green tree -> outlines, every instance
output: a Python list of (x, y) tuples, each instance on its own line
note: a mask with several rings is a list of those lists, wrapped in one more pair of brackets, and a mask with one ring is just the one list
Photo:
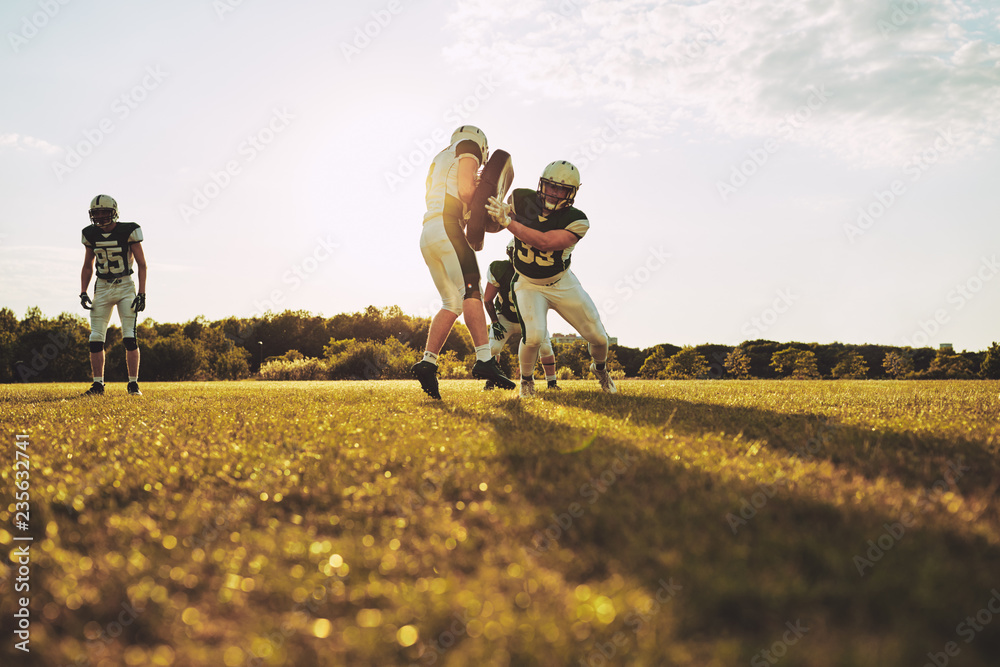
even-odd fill
[(863, 357), (857, 352), (853, 350), (847, 350), (841, 356), (839, 361), (833, 369), (832, 372), (833, 377), (841, 379), (866, 379), (869, 368)]
[(750, 373), (752, 377), (767, 379), (777, 377), (774, 367), (770, 363), (774, 354), (782, 348), (782, 344), (774, 341), (760, 339), (751, 341), (745, 341), (738, 346), (743, 349), (750, 357), (751, 363)]
[(646, 356), (643, 350), (637, 348), (633, 348), (616, 345), (609, 346), (621, 364), (626, 376), (630, 377), (634, 377), (638, 375)]
[(751, 359), (748, 353), (741, 347), (736, 347), (726, 356), (724, 364), (727, 373), (732, 377), (738, 379), (747, 379), (751, 377)]
[(211, 363), (211, 371), (213, 378), (221, 380), (236, 380), (249, 377), (250, 371), (248, 360), (249, 354), (240, 347), (234, 347), (216, 356)]
[(665, 371), (667, 363), (670, 357), (679, 352), (681, 348), (667, 344), (653, 346), (651, 353), (647, 355), (639, 371), (639, 378), (655, 379), (659, 377), (661, 373)]
[(973, 366), (969, 360), (959, 355), (940, 350), (927, 370), (920, 374), (920, 378), (933, 379), (971, 379), (975, 377)]
[(657, 378), (670, 379), (702, 379), (708, 377), (710, 369), (707, 360), (692, 347), (686, 347), (669, 358), (663, 370), (657, 374)]
[(202, 350), (196, 342), (178, 332), (164, 338), (159, 338), (145, 347), (142, 351), (140, 371), (149, 381), (175, 381), (196, 379), (203, 366), (204, 355)]
[(901, 379), (906, 377), (914, 371), (914, 361), (911, 353), (908, 347), (900, 351), (891, 351), (886, 353), (883, 362), (883, 366), (888, 376), (897, 379)]
[(330, 379), (374, 380), (381, 379), (402, 379), (411, 377), (410, 368), (415, 351), (393, 337), (389, 337), (385, 341), (331, 340), (323, 351), (328, 361)]
[(989, 349), (987, 350), (980, 368), (980, 376), (985, 379), (1000, 379), (1000, 346), (997, 342), (993, 342)]
[(771, 366), (781, 375), (787, 376), (793, 379), (819, 379), (820, 375), (817, 366), (815, 353), (810, 350), (802, 350), (795, 348), (786, 348), (772, 354)]

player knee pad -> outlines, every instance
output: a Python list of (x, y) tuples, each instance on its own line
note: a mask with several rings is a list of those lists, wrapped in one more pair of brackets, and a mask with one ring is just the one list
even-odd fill
[(452, 313), (457, 317), (461, 315), (463, 311), (463, 304), (459, 294), (455, 294), (454, 296), (450, 296), (446, 299), (443, 300), (442, 307), (443, 309)]
[(99, 353), (104, 351), (104, 341), (90, 341), (89, 343), (90, 353)]
[(132, 351), (138, 349), (137, 339), (133, 337), (127, 337), (123, 339), (123, 344), (126, 350)]

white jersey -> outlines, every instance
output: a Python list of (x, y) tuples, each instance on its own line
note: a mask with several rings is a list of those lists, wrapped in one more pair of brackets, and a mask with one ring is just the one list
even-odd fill
[(477, 168), (482, 161), (481, 150), (475, 142), (470, 140), (461, 140), (449, 146), (436, 155), (429, 168), (426, 185), (426, 200), (427, 210), (423, 219), (424, 223), (441, 216), (462, 219), (467, 209), (459, 197), (458, 178), (458, 169), (459, 159), (464, 155), (476, 160)]

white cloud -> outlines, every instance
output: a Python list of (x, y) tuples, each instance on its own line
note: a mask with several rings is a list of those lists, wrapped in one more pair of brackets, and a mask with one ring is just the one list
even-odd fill
[(39, 151), (46, 154), (55, 154), (61, 152), (62, 149), (43, 140), (33, 137), (16, 133), (5, 133), (0, 135), (0, 149), (5, 148), (15, 149), (19, 151), (32, 150)]
[(640, 117), (644, 132), (670, 132), (685, 122), (696, 122), (727, 137), (778, 136), (779, 127), (810, 101), (813, 90), (827, 90), (829, 100), (813, 110), (789, 138), (864, 164), (898, 164), (934, 143), (940, 131), (951, 130), (958, 142), (954, 156), (992, 144), (1000, 130), (1000, 49), (996, 27), (1000, 8), (985, 9), (963, 1), (897, 0), (891, 3), (870, 3), (857, 0), (775, 0), (710, 0), (697, 4), (650, 2), (642, 0), (560, 0), (522, 3), (514, 12), (487, 0), (464, 0), (449, 22), (458, 39), (445, 53), (457, 62), (476, 69), (507, 60), (501, 74), (526, 93), (564, 100), (571, 104), (596, 103), (606, 111), (626, 109)]

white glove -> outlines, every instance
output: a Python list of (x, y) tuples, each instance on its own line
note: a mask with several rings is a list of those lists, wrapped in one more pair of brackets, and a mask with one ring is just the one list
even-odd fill
[(486, 210), (495, 222), (505, 228), (511, 223), (511, 213), (513, 209), (513, 205), (502, 203), (494, 196), (488, 199), (486, 206)]

